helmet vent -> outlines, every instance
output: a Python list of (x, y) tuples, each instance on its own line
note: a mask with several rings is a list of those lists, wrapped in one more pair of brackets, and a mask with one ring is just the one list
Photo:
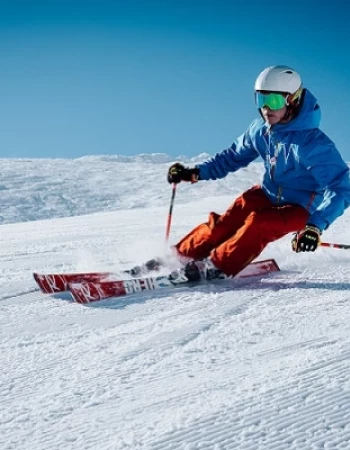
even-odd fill
[(271, 66), (265, 69), (261, 72), (256, 80), (254, 87), (255, 91), (286, 92), (284, 93), (294, 94), (301, 86), (302, 82), (299, 74), (289, 66), (278, 65), (274, 66)]

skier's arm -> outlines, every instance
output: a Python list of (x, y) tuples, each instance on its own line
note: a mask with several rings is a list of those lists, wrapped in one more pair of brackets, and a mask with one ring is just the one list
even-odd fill
[(319, 185), (319, 191), (323, 192), (323, 200), (314, 213), (310, 215), (308, 222), (313, 224), (322, 231), (328, 227), (337, 217), (341, 216), (350, 204), (350, 187), (349, 168), (340, 155), (333, 142), (329, 141), (321, 152), (319, 148), (309, 149), (306, 158), (306, 167)]
[(230, 172), (234, 172), (243, 167), (245, 167), (254, 160), (260, 156), (253, 146), (248, 131), (234, 141), (231, 147), (217, 154), (212, 158), (196, 166), (199, 172), (199, 180), (214, 180), (225, 177)]

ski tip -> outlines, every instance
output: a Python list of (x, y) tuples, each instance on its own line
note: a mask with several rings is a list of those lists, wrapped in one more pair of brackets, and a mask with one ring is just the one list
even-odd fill
[(269, 259), (260, 261), (259, 262), (264, 269), (268, 272), (272, 272), (281, 271), (281, 270), (278, 264), (275, 259)]
[(83, 288), (82, 283), (79, 283), (75, 282), (73, 283), (69, 283), (68, 287), (71, 295), (74, 301), (81, 304), (89, 303), (89, 301), (86, 297)]
[(281, 271), (277, 263), (274, 259), (267, 259), (263, 260), (255, 261), (247, 265), (237, 276), (239, 278), (244, 278), (254, 276), (259, 276), (268, 274), (274, 272)]
[(272, 258), (271, 263), (274, 267), (274, 271), (281, 271), (281, 270), (278, 264), (274, 258), (273, 260)]
[(41, 291), (43, 293), (47, 294), (55, 292), (53, 287), (48, 283), (46, 277), (36, 272), (34, 272), (33, 275), (33, 277), (37, 285)]

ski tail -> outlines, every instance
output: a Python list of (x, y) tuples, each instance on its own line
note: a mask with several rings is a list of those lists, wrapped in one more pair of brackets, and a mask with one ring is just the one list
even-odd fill
[[(76, 302), (84, 304), (112, 298), (121, 297), (147, 291), (153, 291), (163, 289), (173, 288), (190, 284), (194, 284), (185, 280), (179, 281), (173, 278), (171, 274), (167, 276), (146, 277), (123, 280), (89, 281), (73, 282), (68, 285), (73, 298)], [(266, 275), (280, 270), (275, 260), (270, 259), (252, 263), (236, 276), (236, 278), (243, 278)]]

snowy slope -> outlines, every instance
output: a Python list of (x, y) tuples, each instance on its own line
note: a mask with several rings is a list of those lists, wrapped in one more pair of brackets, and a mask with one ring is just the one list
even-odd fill
[[(1, 197), (0, 224), (80, 215), (89, 213), (154, 206), (166, 206), (169, 202), (169, 187), (165, 181), (167, 170), (173, 159), (164, 154), (151, 154), (134, 157), (108, 156), (85, 157), (74, 159), (0, 159), (0, 191)], [(256, 173), (261, 173), (261, 164), (253, 164), (248, 172), (244, 169), (244, 180), (236, 184), (236, 174), (214, 183), (206, 183), (187, 193), (188, 186), (184, 188), (185, 194), (177, 200), (181, 203), (188, 201), (187, 195), (191, 195), (192, 200), (210, 195), (237, 194), (241, 189), (249, 186), (256, 177)], [(204, 154), (195, 158), (185, 159), (189, 165), (204, 160), (209, 156)]]
[[(113, 299), (86, 307), (73, 303), (67, 294), (46, 296), (38, 292), (32, 278), (32, 271), (119, 270), (165, 252), (164, 235), (171, 190), (164, 180), (169, 163), (165, 155), (155, 155), (147, 161), (141, 156), (127, 161), (100, 157), (71, 160), (1, 160), (2, 219), (0, 242), (0, 450), (37, 450), (202, 449), (219, 450), (350, 449), (350, 252), (320, 248), (314, 255), (296, 255), (290, 251), (290, 236), (271, 245), (261, 257), (275, 257), (283, 270), (274, 276), (220, 286), (206, 286), (138, 295), (125, 300)], [(262, 166), (258, 163), (221, 181), (178, 186), (170, 242), (175, 242), (194, 225), (205, 220), (209, 210), (223, 211), (238, 193), (260, 179)], [(324, 236), (324, 240), (350, 243), (348, 211)]]

